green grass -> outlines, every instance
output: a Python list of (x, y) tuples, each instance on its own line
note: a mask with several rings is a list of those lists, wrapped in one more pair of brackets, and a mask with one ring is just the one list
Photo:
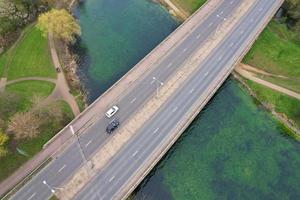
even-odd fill
[(292, 97), (287, 96), (262, 86), (249, 80), (246, 80), (247, 85), (254, 91), (260, 101), (266, 103), (271, 104), (273, 105), (276, 112), (280, 113), (284, 113), (287, 117), (295, 122), (298, 127), (300, 127), (300, 101)]
[(178, 6), (183, 9), (187, 12), (191, 14), (194, 12), (207, 1), (205, 0), (170, 0), (177, 6)]
[(10, 58), (5, 65), (8, 67), (7, 78), (10, 80), (23, 77), (37, 76), (42, 77), (48, 77), (55, 78), (56, 74), (51, 60), (50, 51), (49, 51), (47, 38), (43, 37), (40, 31), (33, 25), (30, 30), (24, 34), (23, 38), (15, 45), (11, 53)]
[(31, 101), (34, 95), (37, 95), (41, 97), (47, 97), (53, 90), (55, 86), (55, 84), (49, 82), (43, 81), (24, 81), (16, 83), (6, 86), (6, 91), (11, 92), (13, 92), (19, 95), (22, 100), (17, 110), (20, 112), (21, 111), (25, 111), (31, 108), (32, 104)]
[[(64, 120), (61, 122), (57, 122), (49, 121), (42, 129), (40, 134), (36, 138), (18, 141), (10, 141), (9, 148), (9, 153), (4, 157), (0, 159), (0, 181), (5, 179), (23, 164), (31, 158), (41, 150), (43, 145), (64, 127), (68, 123), (73, 119), (73, 115), (71, 110), (67, 103), (63, 101), (59, 101), (59, 105), (64, 113)], [(29, 155), (28, 157), (21, 155), (17, 152), (16, 148), (18, 148), (25, 152)]]
[(69, 105), (64, 101), (58, 101), (63, 111), (66, 115), (66, 118), (71, 119), (75, 118), (74, 117), (73, 113)]
[(76, 100), (77, 104), (79, 107), (80, 112), (85, 111), (83, 110), (87, 107), (85, 107), (85, 103), (82, 96), (78, 96), (77, 98), (76, 96)]
[(1, 55), (0, 58), (0, 76), (1, 78), (4, 70), (5, 64), (7, 60), (7, 53), (5, 53)]
[(284, 24), (279, 24), (273, 21), (269, 23), (269, 24), (259, 37), (247, 55), (245, 56), (244, 61), (248, 64), (256, 67), (268, 72), (275, 74), (291, 77), (300, 77), (300, 45), (292, 40), (294, 36), (292, 32), (288, 30)]

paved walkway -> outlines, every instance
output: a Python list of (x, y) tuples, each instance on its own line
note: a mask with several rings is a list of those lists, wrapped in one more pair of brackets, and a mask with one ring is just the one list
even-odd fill
[[(254, 73), (247, 70), (245, 69), (253, 69), (253, 67), (249, 68), (249, 66), (242, 64), (239, 65), (239, 66), (235, 68), (235, 71), (242, 76), (248, 79), (264, 86), (279, 92), (284, 94), (295, 98), (299, 100), (300, 100), (300, 94), (285, 88), (269, 82), (259, 78)], [(243, 67), (246, 66), (246, 68)], [(266, 74), (266, 72), (263, 73)], [(261, 71), (263, 70), (258, 70)]]
[(54, 90), (50, 96), (48, 96), (46, 100), (56, 100), (61, 99), (67, 102), (71, 108), (75, 116), (78, 116), (80, 113), (80, 111), (77, 103), (74, 97), (70, 92), (70, 89), (63, 72), (63, 70), (60, 64), (57, 53), (54, 43), (53, 37), (50, 35), (49, 34), (48, 41), (49, 39), (49, 44), (52, 60), (55, 68), (59, 68), (61, 72), (57, 73), (57, 77), (56, 86)]
[(0, 79), (0, 92), (4, 92), (5, 90), (6, 83), (7, 79), (8, 78), (4, 77)]
[(49, 37), (49, 43), (51, 54), (52, 59), (55, 69), (59, 68), (61, 72), (57, 73), (57, 79), (48, 78), (42, 77), (29, 77), (21, 78), (9, 81), (4, 77), (0, 79), (0, 92), (4, 92), (5, 90), (6, 85), (7, 85), (23, 81), (37, 80), (42, 81), (47, 81), (56, 84), (55, 88), (50, 95), (46, 98), (44, 103), (46, 103), (57, 100), (63, 100), (67, 102), (72, 110), (73, 114), (76, 116), (80, 114), (80, 111), (77, 103), (74, 96), (69, 93), (70, 89), (66, 80), (59, 61), (55, 47), (53, 39), (50, 35)]

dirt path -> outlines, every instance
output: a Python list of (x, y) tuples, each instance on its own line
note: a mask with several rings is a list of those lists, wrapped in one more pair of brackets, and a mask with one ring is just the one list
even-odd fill
[(165, 6), (168, 10), (170, 14), (178, 18), (179, 18), (180, 22), (182, 19), (183, 21), (187, 19), (189, 16), (189, 14), (187, 13), (179, 7), (178, 7), (170, 0), (160, 0), (158, 1), (162, 3), (161, 4), (165, 5)]
[(241, 63), (239, 66), (241, 68), (244, 70), (245, 70), (256, 73), (264, 75), (269, 76), (275, 77), (288, 79), (288, 77), (280, 75), (272, 74), (268, 72), (262, 70), (251, 66), (246, 64)]
[(8, 85), (23, 81), (32, 81), (30, 80), (43, 81), (51, 82), (55, 84), (56, 84), (56, 79), (41, 77), (24, 77), (26, 78), (21, 78), (9, 81), (6, 82), (5, 86)]
[[(300, 94), (293, 91), (289, 90), (285, 88), (274, 84), (264, 80), (257, 77), (255, 73), (252, 72), (250, 72), (254, 70), (249, 71), (245, 69), (243, 64), (242, 64), (235, 68), (235, 70), (236, 72), (245, 78), (246, 78), (259, 84), (274, 90), (280, 92), (284, 94), (295, 98), (299, 100), (300, 100)], [(253, 69), (253, 67), (250, 68)], [(260, 69), (259, 71), (261, 71)]]

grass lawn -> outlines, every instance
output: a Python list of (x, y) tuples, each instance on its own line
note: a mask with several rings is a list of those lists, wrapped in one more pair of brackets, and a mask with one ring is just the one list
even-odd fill
[(273, 105), (276, 112), (280, 113), (284, 113), (288, 118), (292, 120), (296, 123), (299, 128), (300, 126), (300, 101), (296, 99), (282, 94), (260, 85), (249, 80), (246, 80), (247, 85), (256, 93), (258, 99), (262, 102), (268, 103)]
[(207, 1), (205, 0), (171, 0), (175, 5), (183, 9), (187, 12), (191, 14), (194, 12)]
[(72, 111), (69, 105), (64, 101), (58, 101), (62, 109), (66, 115), (66, 118), (71, 119), (72, 119), (76, 116), (74, 116)]
[(5, 53), (1, 55), (0, 58), (0, 77), (2, 77), (3, 72), (4, 68), (7, 58), (7, 53)]
[(273, 21), (269, 23), (269, 24), (260, 36), (244, 59), (244, 62), (248, 64), (264, 70), (271, 73), (291, 77), (300, 77), (300, 44), (293, 41), (294, 33), (288, 30), (284, 24), (279, 24)]
[[(8, 147), (9, 145), (9, 153), (4, 157), (0, 159), (0, 181), (6, 178), (24, 163), (40, 151), (45, 143), (64, 127), (67, 123), (73, 119), (73, 115), (71, 110), (67, 103), (63, 102), (64, 101), (59, 101), (59, 105), (64, 112), (64, 121), (60, 123), (56, 123), (50, 122), (45, 126), (43, 128), (40, 134), (36, 138), (27, 140), (15, 141), (10, 141)], [(27, 153), (28, 157), (18, 153), (17, 148)]]
[(55, 86), (55, 84), (49, 82), (43, 81), (24, 81), (16, 83), (6, 86), (6, 91), (11, 92), (13, 92), (17, 94), (21, 97), (22, 101), (21, 102), (18, 106), (18, 111), (25, 111), (31, 108), (32, 104), (31, 101), (34, 95), (37, 95), (41, 97), (47, 97), (53, 90)]
[(86, 107), (85, 108), (85, 103), (82, 97), (83, 96), (80, 96), (76, 97), (75, 101), (76, 99), (77, 104), (79, 107), (80, 112), (84, 111)]
[(50, 51), (48, 47), (48, 42), (47, 38), (43, 37), (40, 31), (33, 25), (24, 35), (22, 39), (14, 46), (10, 53), (11, 53), (10, 57), (5, 65), (8, 67), (7, 78), (10, 80), (22, 77), (36, 76), (43, 77), (48, 77), (55, 78), (56, 76), (55, 70), (53, 66), (50, 54)]

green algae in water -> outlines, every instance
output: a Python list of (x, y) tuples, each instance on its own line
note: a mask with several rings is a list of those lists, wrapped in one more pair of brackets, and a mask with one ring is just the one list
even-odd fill
[(79, 71), (79, 75), (86, 88), (89, 93), (89, 98), (90, 102), (94, 100), (144, 57), (165, 38), (179, 25), (160, 5), (147, 0), (88, 0), (81, 4), (75, 11), (82, 29), (82, 34), (77, 49), (80, 55)]
[(143, 197), (147, 199), (177, 199), (182, 200), (207, 199), (300, 199), (300, 143), (283, 133), (284, 130), (272, 116), (263, 109), (257, 106), (247, 92), (233, 80), (228, 80), (218, 93), (210, 102), (175, 145), (136, 191), (136, 199)]

